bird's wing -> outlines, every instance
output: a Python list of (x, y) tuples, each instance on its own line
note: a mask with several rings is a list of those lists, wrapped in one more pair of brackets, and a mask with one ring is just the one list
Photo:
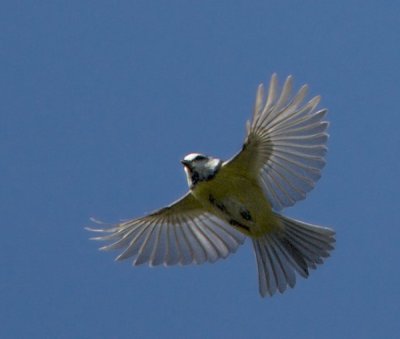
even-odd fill
[(108, 241), (112, 243), (101, 248), (101, 250), (123, 249), (123, 252), (115, 260), (122, 260), (133, 256), (133, 265), (139, 265), (143, 263), (148, 263), (152, 266), (161, 264), (168, 265), (180, 264), (184, 265), (193, 263), (200, 264), (206, 262), (213, 262), (220, 258), (224, 258), (235, 251), (244, 241), (245, 236), (211, 213), (207, 212), (190, 192), (179, 200), (170, 205), (144, 217), (123, 222), (106, 229), (98, 229), (88, 228), (88, 230), (103, 233), (91, 239)]
[(297, 201), (305, 198), (306, 193), (312, 190), (316, 182), (320, 177), (320, 173), (325, 164), (326, 144), (328, 136), (327, 131), (328, 124), (324, 119), (327, 109), (316, 110), (320, 99), (319, 95), (304, 103), (308, 87), (304, 84), (295, 95), (291, 97), (292, 81), (291, 75), (286, 80), (279, 95), (276, 73), (271, 78), (268, 94), (264, 96), (264, 89), (261, 83), (258, 88), (252, 121), (247, 121), (247, 135), (242, 150), (224, 165), (227, 169), (252, 176), (258, 180), (272, 206), (276, 210), (292, 205)]

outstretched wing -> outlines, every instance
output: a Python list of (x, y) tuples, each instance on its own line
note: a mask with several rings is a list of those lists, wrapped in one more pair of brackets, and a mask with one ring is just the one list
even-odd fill
[(102, 233), (102, 235), (91, 239), (108, 241), (112, 243), (99, 249), (104, 250), (123, 249), (123, 252), (115, 260), (122, 260), (133, 256), (133, 265), (139, 265), (143, 263), (148, 263), (152, 266), (161, 264), (168, 265), (180, 264), (184, 265), (193, 263), (200, 264), (206, 262), (213, 262), (220, 258), (225, 258), (231, 253), (235, 252), (239, 245), (244, 242), (244, 236), (234, 228), (204, 209), (190, 192), (174, 203), (147, 216), (120, 223), (108, 229), (98, 229), (88, 228), (88, 230)]
[(287, 77), (279, 96), (277, 76), (273, 73), (267, 97), (264, 93), (264, 89), (261, 83), (258, 88), (252, 122), (247, 122), (247, 134), (242, 151), (225, 164), (226, 168), (232, 170), (252, 176), (258, 179), (272, 207), (276, 210), (292, 205), (297, 201), (305, 198), (307, 192), (311, 191), (321, 174), (321, 170), (325, 164), (324, 157), (327, 151), (326, 144), (328, 136), (327, 131), (328, 124), (324, 119), (327, 109), (316, 110), (321, 97), (317, 96), (305, 104), (304, 101), (308, 87), (304, 84), (296, 94), (291, 98), (292, 76)]

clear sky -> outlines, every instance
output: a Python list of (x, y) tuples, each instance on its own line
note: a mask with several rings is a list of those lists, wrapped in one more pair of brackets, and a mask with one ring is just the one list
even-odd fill
[[(400, 252), (399, 239), (400, 105), (400, 3), (396, 1), (2, 1), (0, 7), (0, 186), (0, 338), (395, 338), (400, 332)], [(250, 116), (258, 83), (267, 82), (274, 71), (282, 79), (292, 73), (296, 87), (308, 82), (311, 95), (322, 94), (322, 107), (329, 108), (330, 131), (328, 162), (320, 181), (306, 200), (283, 212), (300, 220), (333, 227), (337, 232), (337, 245), (333, 255), (306, 280), (299, 279), (295, 289), (262, 300), (258, 293), (255, 259), (249, 241), (225, 261), (193, 267), (151, 268), (113, 262), (116, 253), (100, 253), (84, 227), (90, 225), (90, 216), (109, 222), (143, 215), (175, 200), (188, 189), (180, 160), (187, 153), (197, 151), (227, 159), (242, 147), (246, 121)]]

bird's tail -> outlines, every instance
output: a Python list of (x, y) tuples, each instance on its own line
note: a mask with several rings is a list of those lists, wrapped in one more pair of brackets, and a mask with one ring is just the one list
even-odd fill
[(331, 229), (306, 223), (275, 214), (282, 226), (282, 230), (278, 232), (271, 232), (256, 238), (252, 239), (257, 260), (259, 280), (259, 291), (262, 296), (268, 295), (272, 296), (277, 290), (282, 293), (286, 290), (287, 286), (293, 287), (296, 282), (295, 271), (302, 277), (307, 278), (309, 274), (309, 268), (315, 269), (317, 264), (322, 264), (324, 259), (329, 256), (329, 252), (333, 249), (335, 232)]

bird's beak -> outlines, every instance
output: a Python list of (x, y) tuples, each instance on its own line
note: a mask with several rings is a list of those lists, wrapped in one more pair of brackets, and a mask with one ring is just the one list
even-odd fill
[(182, 159), (184, 160), (181, 160), (181, 162), (184, 166), (189, 167), (190, 162), (186, 160)]

